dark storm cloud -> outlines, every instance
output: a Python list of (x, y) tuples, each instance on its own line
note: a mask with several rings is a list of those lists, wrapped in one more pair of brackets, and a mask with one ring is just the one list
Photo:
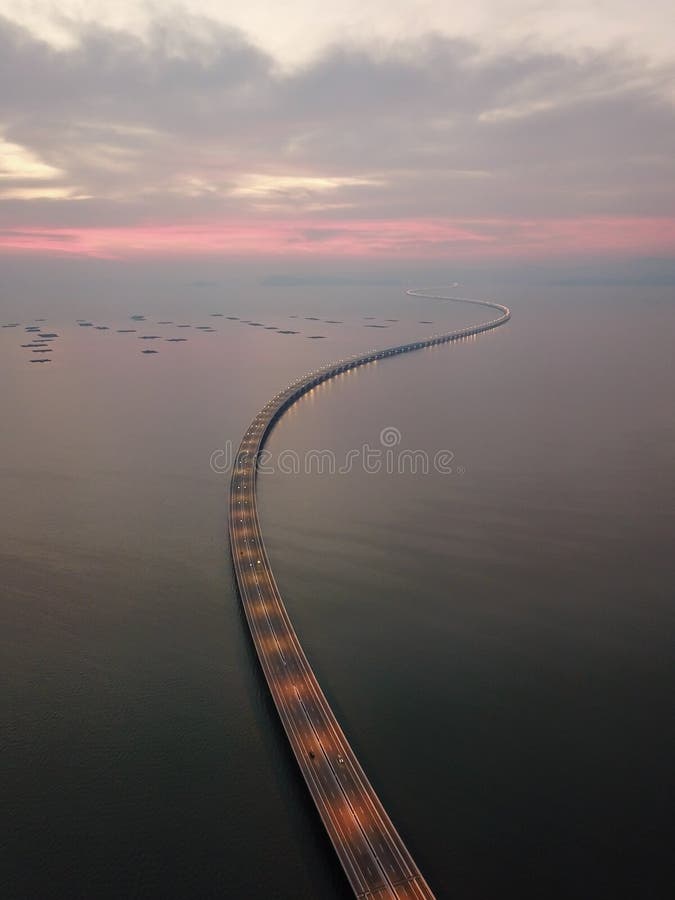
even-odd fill
[[(523, 51), (520, 56), (483, 56), (472, 43), (434, 36), (379, 53), (335, 46), (301, 69), (286, 72), (238, 32), (201, 19), (186, 18), (155, 26), (148, 40), (100, 27), (83, 29), (75, 46), (58, 51), (0, 18), (0, 134), (59, 172), (36, 181), (14, 170), (1, 178), (0, 221), (13, 225), (102, 225), (228, 215), (289, 215), (309, 209), (328, 220), (343, 217), (667, 215), (674, 213), (675, 124), (668, 72), (647, 67), (618, 53), (572, 58)], [(70, 190), (82, 200), (25, 198), (21, 191), (43, 186)], [(296, 180), (275, 186), (274, 176)], [(266, 176), (258, 189), (252, 176)]]

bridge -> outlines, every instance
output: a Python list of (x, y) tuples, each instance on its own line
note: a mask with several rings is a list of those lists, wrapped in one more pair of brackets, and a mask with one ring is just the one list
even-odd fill
[(340, 374), (392, 356), (463, 339), (496, 328), (511, 318), (509, 308), (489, 301), (449, 297), (418, 291), (407, 291), (410, 296), (477, 304), (495, 309), (500, 315), (483, 323), (409, 343), (345, 358), (310, 372), (288, 385), (267, 403), (249, 425), (236, 455), (230, 486), (229, 515), (230, 546), (238, 590), (260, 664), (295, 758), (355, 896), (372, 900), (433, 900), (434, 896), (369, 781), (336, 718), (303, 651), (276, 583), (263, 541), (256, 502), (257, 458), (274, 424), (293, 403), (317, 385)]

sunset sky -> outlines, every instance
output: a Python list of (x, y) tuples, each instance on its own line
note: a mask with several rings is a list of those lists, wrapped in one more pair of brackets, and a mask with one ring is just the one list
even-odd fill
[(40, 3), (0, 1), (0, 248), (4, 255), (26, 257), (62, 255), (123, 259), (165, 256), (438, 260), (459, 261), (675, 257), (675, 15), (671, 1), (651, 0), (646, 8), (627, 0), (552, 4), (520, 0), (393, 2), (389, 0), (344, 0), (328, 7), (302, 0), (282, 4), (201, 2), (185, 5), (85, 2)]

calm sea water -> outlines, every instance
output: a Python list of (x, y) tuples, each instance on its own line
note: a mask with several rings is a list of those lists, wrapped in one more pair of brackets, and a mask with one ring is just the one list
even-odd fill
[[(263, 527), (278, 581), (309, 656), (372, 781), (439, 897), (487, 898), (515, 892), (520, 898), (666, 898), (672, 763), (673, 614), (675, 505), (673, 383), (674, 303), (667, 289), (473, 287), (462, 290), (510, 303), (515, 317), (507, 326), (473, 341), (390, 360), (318, 388), (281, 421), (270, 442), (271, 452), (333, 449), (339, 464), (365, 443), (378, 449), (382, 428), (398, 429), (398, 449), (453, 452), (452, 474), (368, 473), (356, 462), (349, 474), (266, 474), (260, 488)], [(250, 291), (187, 290), (185, 295), (108, 303), (27, 300), (2, 315), (21, 327), (0, 329), (0, 579), (0, 642), (5, 665), (2, 763), (4, 807), (2, 898), (346, 898), (350, 894), (290, 757), (254, 657), (233, 588), (226, 546), (226, 478), (209, 468), (210, 453), (238, 441), (249, 419), (284, 382), (325, 360), (476, 321), (482, 310), (407, 298), (394, 288), (259, 287)], [(37, 316), (54, 338), (50, 364), (29, 364), (27, 325)], [(217, 316), (214, 311), (300, 332), (289, 336)], [(183, 343), (138, 340), (140, 334), (189, 338)], [(88, 315), (107, 332), (75, 324)]]

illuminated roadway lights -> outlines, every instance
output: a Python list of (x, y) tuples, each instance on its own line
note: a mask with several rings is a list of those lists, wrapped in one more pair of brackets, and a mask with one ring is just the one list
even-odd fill
[[(305, 725), (300, 726), (287, 705), (283, 710), (282, 718), (286, 725), (289, 738), (303, 771), (310, 773), (316, 790), (312, 791), (317, 806), (323, 803), (329, 817), (328, 828), (339, 856), (356, 892), (362, 895), (380, 896), (380, 892), (386, 892), (388, 897), (396, 896), (401, 900), (404, 896), (433, 897), (409, 854), (402, 856), (398, 846), (404, 846), (360, 768), (351, 769), (356, 762), (345, 738), (346, 751), (342, 750), (339, 740), (334, 740), (341, 731), (302, 651), (281, 599), (266, 581), (260, 585), (257, 572), (265, 572), (265, 579), (273, 579), (272, 572), (259, 569), (263, 561), (256, 558), (256, 564), (250, 561), (247, 570), (241, 570), (241, 560), (234, 569), (244, 582), (242, 593), (251, 613), (264, 616), (271, 634), (276, 641), (276, 650), (280, 648), (280, 640), (289, 640), (293, 653), (289, 659), (299, 670), (298, 678), (304, 692), (309, 691), (307, 699), (312, 709), (311, 715), (298, 693), (307, 721)], [(326, 788), (326, 794), (317, 781), (318, 772), (308, 765), (305, 740), (308, 735), (313, 740), (317, 738), (324, 753), (339, 752), (338, 760), (329, 761), (340, 797), (336, 796), (319, 775)], [(355, 355), (349, 365), (349, 369), (394, 354), (429, 346), (440, 340), (453, 340), (485, 330), (484, 326), (442, 336), (436, 335), (425, 341), (403, 345), (383, 351), (372, 350), (360, 357)], [(322, 381), (335, 376), (341, 369), (335, 362), (319, 371), (315, 370), (274, 398), (281, 410), (311, 385), (312, 378)], [(338, 837), (348, 831), (359, 833), (359, 827), (370, 847), (379, 873), (379, 867), (387, 882), (373, 883), (371, 869), (359, 861), (356, 845)], [(395, 886), (378, 855), (378, 845), (394, 851), (402, 863), (402, 873), (407, 884), (399, 881)], [(271, 667), (259, 645), (259, 651), (273, 696), (280, 696), (280, 685), (287, 684), (290, 673)], [(258, 446), (262, 445), (273, 416), (259, 414), (249, 433), (256, 434), (255, 440)], [(247, 489), (252, 502), (245, 514), (252, 518), (255, 534), (260, 534), (252, 482)], [(344, 763), (344, 751), (349, 761), (350, 779), (338, 778), (334, 766)], [(356, 796), (354, 807), (347, 811), (342, 793)], [(257, 643), (266, 637), (257, 625), (252, 631)], [(327, 721), (337, 732), (325, 734), (322, 726)], [(233, 549), (241, 538), (232, 530)], [(248, 468), (253, 478), (256, 463), (254, 459)], [(371, 834), (375, 818), (379, 824), (375, 835)], [(262, 599), (261, 586), (269, 597), (267, 602)], [(248, 586), (247, 581), (252, 581), (258, 598)], [(503, 320), (491, 320), (490, 324), (501, 324)], [(241, 490), (241, 480), (233, 485)], [(303, 752), (298, 755), (298, 743)], [(249, 560), (252, 550), (247, 547)], [(322, 734), (313, 735), (319, 728)], [(260, 627), (265, 620), (260, 616)], [(346, 815), (348, 820), (340, 827)], [(334, 828), (337, 822), (337, 838)], [(331, 749), (335, 743), (337, 751)]]

